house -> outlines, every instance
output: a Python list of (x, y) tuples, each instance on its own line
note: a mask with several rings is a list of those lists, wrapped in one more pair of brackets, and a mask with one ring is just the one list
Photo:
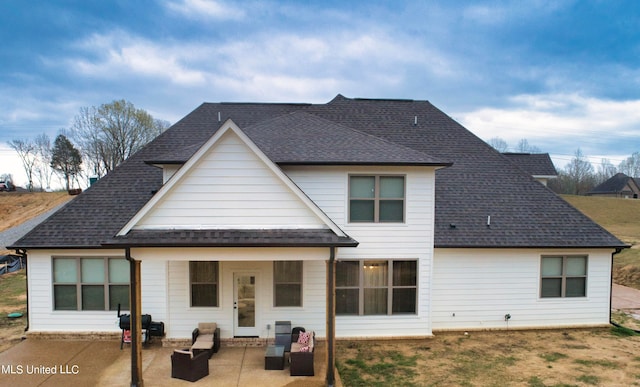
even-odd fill
[(638, 199), (640, 192), (640, 184), (637, 179), (630, 177), (623, 173), (618, 173), (601, 184), (592, 189), (587, 195), (592, 196), (597, 196), (621, 198), (629, 198)]
[(167, 342), (187, 339), (199, 321), (217, 321), (223, 341), (237, 337), (274, 337), (269, 328), (279, 319), (314, 330), (319, 338), (426, 337), (443, 330), (601, 326), (609, 323), (612, 257), (627, 246), (532, 178), (498, 152), (427, 101), (354, 99), (339, 95), (326, 104), (204, 103), (13, 245), (13, 249), (28, 256), (28, 313), (30, 334), (118, 332), (115, 316), (118, 305), (145, 313), (165, 324)]
[(524, 153), (506, 152), (502, 154), (509, 159), (513, 163), (524, 171), (530, 174), (531, 176), (542, 184), (546, 186), (549, 179), (555, 179), (558, 175), (553, 163), (548, 153)]

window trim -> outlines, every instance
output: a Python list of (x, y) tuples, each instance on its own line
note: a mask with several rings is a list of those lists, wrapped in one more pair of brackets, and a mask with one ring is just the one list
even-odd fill
[[(51, 263), (51, 281), (52, 291), (51, 293), (52, 299), (51, 303), (53, 312), (72, 312), (76, 311), (85, 312), (101, 312), (106, 311), (110, 312), (116, 310), (110, 308), (111, 300), (111, 286), (127, 286), (128, 290), (126, 294), (130, 294), (130, 278), (128, 282), (110, 282), (109, 262), (112, 260), (120, 260), (125, 261), (126, 257), (110, 256), (87, 256), (52, 256)], [(104, 277), (102, 283), (91, 283), (82, 281), (82, 259), (99, 259), (103, 261)], [(83, 305), (82, 290), (84, 285), (97, 286), (102, 286), (104, 290), (104, 309), (83, 309)], [(55, 260), (62, 259), (74, 260), (76, 269), (76, 278), (75, 282), (56, 282), (55, 277)], [(56, 309), (56, 286), (75, 286), (76, 302), (76, 309)], [(128, 276), (131, 273), (127, 272)], [(129, 307), (123, 309), (127, 310)]]
[[(346, 262), (358, 262), (358, 284), (347, 286), (336, 286), (336, 290), (340, 289), (349, 290), (358, 290), (358, 313), (336, 313), (337, 316), (414, 316), (418, 315), (419, 296), (419, 259), (389, 259), (373, 258), (374, 259), (338, 260)], [(385, 314), (364, 314), (364, 289), (381, 289), (387, 289), (387, 310)], [(415, 285), (393, 285), (393, 270), (394, 262), (416, 262), (416, 273)], [(366, 264), (373, 264), (383, 262), (387, 264), (387, 284), (384, 286), (371, 286), (365, 287), (364, 282), (364, 272)], [(410, 289), (415, 289), (415, 298), (414, 302), (415, 308), (414, 312), (393, 313), (393, 293), (395, 289)]]
[[(188, 279), (188, 285), (189, 307), (192, 308), (220, 308), (220, 265), (219, 261), (210, 261), (194, 260), (196, 261), (189, 260), (187, 273)], [(208, 262), (216, 264), (216, 277), (214, 282), (192, 282), (191, 277), (191, 262)], [(205, 284), (203, 285), (211, 284), (215, 285), (217, 290), (216, 292), (215, 305), (193, 305), (193, 285), (195, 284), (200, 285)]]
[[(300, 260), (296, 260), (294, 261), (273, 261), (272, 269), (273, 271), (273, 308), (298, 308), (303, 307), (304, 285), (304, 261)], [(277, 296), (276, 287), (279, 284), (300, 284), (300, 305), (276, 305)], [(300, 262), (300, 267), (299, 280), (297, 281), (277, 282), (275, 273), (276, 267), (275, 267), (277, 262)]]
[[(588, 254), (560, 254), (556, 255), (550, 254), (552, 255), (541, 255), (540, 264), (539, 299), (573, 299), (588, 298), (587, 290), (588, 288), (589, 266), (588, 268), (589, 260)], [(562, 271), (561, 275), (547, 276), (543, 276), (543, 262), (545, 258), (562, 258)], [(567, 288), (566, 284), (568, 277), (569, 279), (576, 278), (584, 278), (584, 296), (566, 296)], [(561, 279), (561, 290), (559, 296), (543, 296), (542, 292), (543, 290), (543, 283), (544, 279)], [(585, 275), (567, 275), (567, 265), (569, 258), (583, 258), (585, 262)]]
[[(348, 223), (353, 224), (405, 224), (406, 222), (407, 174), (370, 174), (354, 173), (352, 174), (348, 174), (347, 185), (347, 213)], [(351, 181), (352, 177), (370, 177), (374, 178), (374, 198), (355, 198), (351, 196)], [(380, 198), (380, 179), (385, 177), (401, 177), (403, 180), (403, 198)], [(373, 221), (353, 221), (351, 218), (351, 203), (353, 200), (368, 201), (372, 201), (374, 204), (374, 217)], [(402, 200), (402, 221), (380, 221), (380, 203), (386, 201), (399, 201)]]

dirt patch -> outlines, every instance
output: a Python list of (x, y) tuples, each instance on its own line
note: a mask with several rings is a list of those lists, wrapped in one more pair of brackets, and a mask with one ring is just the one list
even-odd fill
[[(69, 195), (65, 192), (35, 192), (31, 193), (27, 192), (0, 192), (0, 232), (5, 231), (22, 223), (49, 211), (59, 205), (65, 203), (75, 197)], [(4, 246), (0, 246), (0, 255), (9, 254), (14, 252), (4, 249)]]
[[(610, 328), (557, 330), (450, 333), (437, 334), (433, 339), (371, 342), (359, 341), (339, 342), (337, 354), (341, 376), (346, 385), (409, 385), (432, 386), (495, 386), (502, 385), (543, 386), (566, 385), (578, 386), (595, 385), (625, 386), (640, 385), (640, 336), (618, 336)], [(347, 381), (351, 374), (360, 380), (355, 382)], [(366, 373), (383, 374), (383, 377), (374, 378)]]
[(1, 192), (0, 197), (0, 231), (6, 230), (34, 217), (46, 212), (60, 204), (67, 202), (73, 198), (65, 192), (54, 192), (50, 193), (38, 192), (32, 193), (10, 192)]

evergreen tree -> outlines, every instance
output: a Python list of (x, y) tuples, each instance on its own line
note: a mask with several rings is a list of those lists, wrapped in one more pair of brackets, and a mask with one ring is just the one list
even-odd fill
[(56, 137), (52, 151), (51, 163), (51, 167), (64, 178), (66, 185), (66, 189), (69, 190), (71, 186), (71, 182), (74, 177), (78, 175), (81, 171), (82, 158), (78, 149), (76, 149), (66, 136), (61, 134)]

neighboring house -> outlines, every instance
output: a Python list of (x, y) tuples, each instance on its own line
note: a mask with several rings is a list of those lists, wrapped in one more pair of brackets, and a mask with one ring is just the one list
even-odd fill
[[(320, 338), (334, 335), (327, 328), (333, 320), (331, 303), (335, 302), (335, 337), (426, 337), (438, 330), (600, 326), (609, 324), (612, 256), (626, 246), (427, 101), (351, 99), (339, 95), (327, 104), (204, 103), (10, 247), (28, 255), (28, 311), (30, 332), (118, 332), (115, 315), (119, 303), (127, 310), (130, 285), (139, 283), (129, 276), (140, 268), (141, 311), (166, 324), (166, 340), (186, 340), (200, 321), (217, 321), (223, 340), (238, 337), (274, 337), (267, 327), (282, 319), (315, 331)], [(335, 268), (335, 300), (332, 273)]]
[(549, 179), (553, 179), (557, 178), (557, 172), (551, 159), (548, 153), (517, 153), (507, 152), (502, 154), (507, 157), (510, 161), (542, 184), (546, 186)]
[(638, 199), (640, 192), (640, 185), (637, 179), (630, 177), (623, 173), (618, 173), (601, 184), (592, 189), (587, 195), (592, 196), (614, 197), (619, 198), (629, 198)]

